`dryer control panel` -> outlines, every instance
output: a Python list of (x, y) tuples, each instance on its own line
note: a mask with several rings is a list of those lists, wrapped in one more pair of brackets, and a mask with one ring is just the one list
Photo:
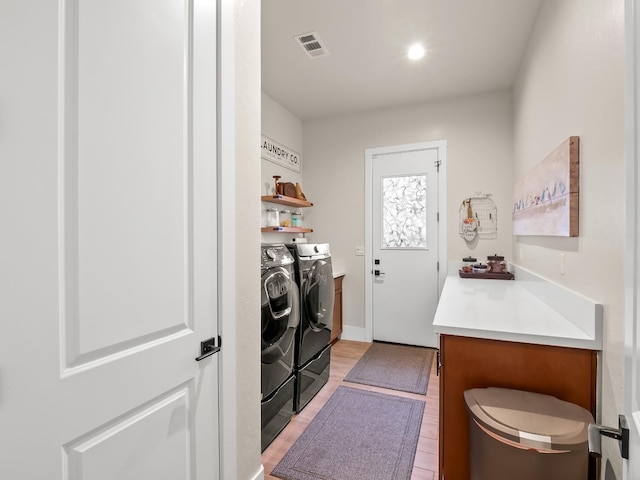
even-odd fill
[(270, 268), (278, 266), (289, 265), (293, 263), (294, 261), (293, 257), (286, 246), (283, 244), (263, 244), (261, 247), (261, 264), (262, 268)]

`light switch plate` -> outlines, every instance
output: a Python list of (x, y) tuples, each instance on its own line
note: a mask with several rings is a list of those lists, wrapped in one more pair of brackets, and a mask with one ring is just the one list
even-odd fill
[(365, 252), (364, 251), (364, 246), (356, 246), (355, 249), (355, 255), (358, 256), (364, 256)]

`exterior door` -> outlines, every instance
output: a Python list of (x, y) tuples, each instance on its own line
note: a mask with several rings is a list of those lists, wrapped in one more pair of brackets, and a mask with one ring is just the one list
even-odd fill
[(219, 478), (217, 356), (196, 363), (201, 341), (217, 335), (216, 118), (216, 1), (210, 0), (22, 0), (3, 3), (0, 17), (2, 74), (1, 78), (0, 215), (2, 224), (0, 287), (3, 332), (0, 338), (0, 479), (141, 480), (209, 480)]
[(433, 347), (437, 347), (437, 339), (432, 324), (439, 297), (438, 170), (443, 154), (440, 143), (406, 145), (379, 151), (367, 151), (371, 156), (371, 191), (372, 195), (371, 226), (372, 261), (370, 265), (372, 286), (372, 332), (374, 340)]

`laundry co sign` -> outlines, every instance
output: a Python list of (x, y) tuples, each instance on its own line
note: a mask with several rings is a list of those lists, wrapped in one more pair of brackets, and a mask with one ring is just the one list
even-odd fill
[(301, 172), (301, 159), (300, 154), (277, 142), (262, 134), (261, 157), (264, 159), (272, 162), (299, 173)]

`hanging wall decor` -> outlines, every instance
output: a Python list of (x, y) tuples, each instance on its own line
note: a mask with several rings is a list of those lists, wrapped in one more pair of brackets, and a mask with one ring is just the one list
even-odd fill
[(579, 136), (571, 136), (549, 154), (524, 177), (514, 185), (513, 202), (513, 235), (535, 235), (576, 237), (579, 233)]
[(459, 209), (459, 235), (468, 242), (474, 240), (476, 236), (481, 239), (497, 239), (497, 210), (495, 204), (491, 198), (491, 194), (485, 194), (476, 191), (475, 195), (463, 200)]

